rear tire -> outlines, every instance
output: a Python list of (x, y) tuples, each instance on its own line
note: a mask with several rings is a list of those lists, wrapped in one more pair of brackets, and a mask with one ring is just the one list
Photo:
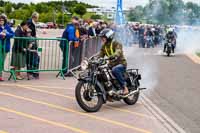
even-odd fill
[(167, 52), (167, 56), (169, 57), (170, 56), (170, 52)]
[[(75, 95), (77, 102), (81, 108), (87, 112), (95, 112), (100, 111), (98, 110), (102, 107), (103, 101), (103, 97), (99, 95), (97, 96), (98, 100), (97, 104), (93, 107), (90, 107), (84, 103), (84, 102), (81, 95), (81, 88), (82, 88), (85, 83), (86, 85), (86, 82), (81, 81), (79, 82), (78, 83), (75, 90)], [(94, 89), (98, 92), (96, 88)]]
[[(131, 96), (124, 99), (123, 99), (126, 104), (128, 105), (132, 105), (136, 104), (139, 98), (139, 94), (141, 94), (139, 92)], [(129, 98), (132, 97), (132, 99)]]

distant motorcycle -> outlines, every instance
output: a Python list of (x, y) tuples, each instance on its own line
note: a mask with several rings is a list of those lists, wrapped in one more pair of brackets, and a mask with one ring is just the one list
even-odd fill
[(166, 51), (165, 51), (168, 57), (169, 57), (172, 52), (173, 48), (173, 40), (172, 39), (168, 39), (166, 45)]
[(123, 90), (115, 77), (114, 77), (108, 64), (109, 59), (104, 58), (92, 57), (92, 58), (88, 60), (84, 60), (81, 64), (81, 69), (84, 71), (79, 74), (78, 81), (75, 91), (76, 99), (80, 107), (87, 112), (97, 112), (102, 106), (104, 104), (108, 101), (110, 101), (110, 102), (123, 100), (126, 104), (130, 105), (134, 105), (138, 100), (140, 92), (140, 90), (147, 89), (145, 88), (140, 88), (139, 89), (140, 85), (141, 76), (138, 69), (128, 69), (124, 75), (126, 78), (127, 86), (129, 89), (129, 93), (128, 95), (124, 95), (122, 94)]
[(147, 36), (146, 38), (146, 42), (147, 48), (151, 48), (150, 47), (154, 48), (153, 39), (151, 36)]

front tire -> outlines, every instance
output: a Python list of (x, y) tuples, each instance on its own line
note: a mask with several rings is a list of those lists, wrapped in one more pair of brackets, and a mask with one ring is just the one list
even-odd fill
[(132, 105), (136, 104), (139, 98), (139, 94), (141, 94), (139, 92), (131, 96), (124, 99), (123, 99), (126, 104), (128, 105)]
[[(88, 89), (88, 86), (86, 90), (84, 90), (83, 94), (84, 96), (81, 95), (82, 89), (82, 87), (83, 89), (85, 85), (89, 85), (94, 88), (92, 89), (95, 90), (97, 92), (98, 92), (97, 88), (93, 85), (86, 82), (80, 81), (79, 81), (76, 87), (75, 91), (75, 95), (77, 102), (81, 108), (87, 112), (95, 112), (99, 111), (99, 110), (102, 106), (103, 102), (103, 98), (102, 96), (97, 94), (97, 96), (96, 96), (98, 101), (96, 102), (98, 103), (94, 103), (92, 102), (92, 106), (93, 105), (95, 106), (91, 107), (85, 103), (88, 102), (88, 103), (92, 101), (93, 100), (92, 99), (89, 95), (89, 93), (87, 89)], [(88, 93), (88, 97), (87, 98), (87, 93)], [(92, 94), (91, 92), (90, 96)]]

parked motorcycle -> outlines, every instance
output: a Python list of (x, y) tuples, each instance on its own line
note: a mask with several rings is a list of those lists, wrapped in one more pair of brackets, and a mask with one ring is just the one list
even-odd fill
[(142, 90), (147, 88), (140, 88), (139, 89), (140, 85), (141, 76), (138, 69), (128, 69), (124, 75), (126, 79), (128, 90), (129, 88), (129, 94), (125, 95), (122, 94), (123, 90), (115, 77), (112, 73), (110, 68), (108, 64), (109, 60), (108, 58), (103, 58), (93, 57), (89, 60), (85, 60), (81, 63), (81, 67), (82, 71), (79, 75), (78, 78), (78, 82), (75, 91), (76, 99), (80, 107), (87, 112), (97, 112), (102, 106), (104, 104), (108, 101), (112, 102), (117, 101), (123, 100), (126, 104), (130, 105), (134, 105), (138, 100), (140, 93), (141, 89)]

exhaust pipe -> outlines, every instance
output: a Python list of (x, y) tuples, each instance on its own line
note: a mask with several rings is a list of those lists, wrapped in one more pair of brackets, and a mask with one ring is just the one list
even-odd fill
[(137, 93), (142, 90), (145, 90), (147, 88), (138, 88), (137, 90), (133, 91), (127, 95), (125, 96), (121, 96), (124, 98), (126, 98)]
[(142, 90), (148, 89), (146, 88), (139, 88), (140, 92)]

